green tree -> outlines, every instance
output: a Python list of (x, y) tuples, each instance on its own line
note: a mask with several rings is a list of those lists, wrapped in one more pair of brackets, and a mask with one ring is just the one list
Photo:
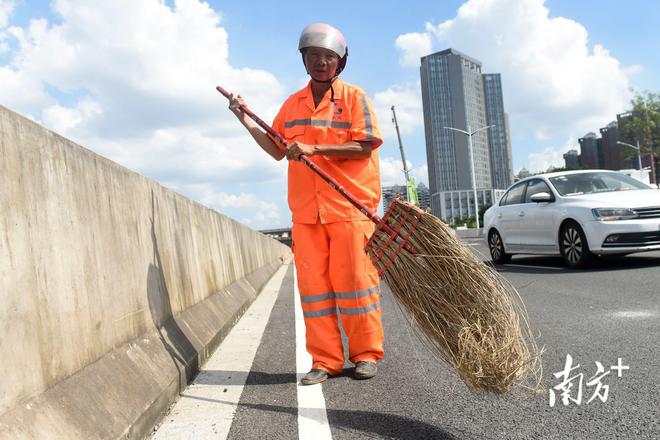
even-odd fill
[(453, 221), (451, 226), (455, 228), (462, 226), (465, 222), (463, 218), (463, 217), (458, 216), (460, 217), (454, 217)]
[[(638, 94), (631, 101), (632, 107), (632, 111), (619, 117), (619, 136), (622, 141), (635, 145), (639, 141), (642, 156), (651, 155), (652, 171), (652, 177), (653, 181), (657, 182), (656, 176), (658, 174), (656, 158), (660, 152), (660, 93), (646, 92), (646, 95)], [(631, 157), (636, 157), (636, 152), (632, 151), (626, 152), (626, 156)]]
[(457, 227), (461, 227), (465, 225), (469, 228), (476, 228), (476, 221), (474, 217), (457, 217), (452, 224), (452, 227), (457, 228)]

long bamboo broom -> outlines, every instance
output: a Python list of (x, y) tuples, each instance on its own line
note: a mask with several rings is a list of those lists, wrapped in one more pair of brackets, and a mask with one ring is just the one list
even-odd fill
[[(538, 390), (541, 379), (541, 353), (536, 344), (523, 302), (515, 289), (490, 266), (484, 264), (452, 233), (451, 229), (436, 217), (396, 198), (382, 218), (371, 211), (303, 154), (300, 159), (365, 215), (376, 224), (376, 229), (365, 248), (377, 270), (434, 354), (453, 368), (468, 387), (474, 390), (501, 394), (509, 392), (516, 383)], [(243, 105), (243, 111), (278, 142), (287, 147), (287, 142), (267, 124)], [(218, 85), (217, 90), (229, 99), (231, 94)]]

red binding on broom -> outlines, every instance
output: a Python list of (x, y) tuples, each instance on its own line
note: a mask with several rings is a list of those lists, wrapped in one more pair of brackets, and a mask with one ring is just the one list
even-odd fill
[[(384, 230), (400, 245), (399, 249), (403, 247), (412, 254), (416, 253), (412, 247), (407, 241), (408, 237), (404, 237), (401, 232), (393, 229), (385, 223), (384, 219), (372, 212), (354, 196), (335, 180), (304, 155), (300, 155), (300, 161), (309, 167), (315, 172), (333, 188), (341, 194), (353, 205), (372, 221), (380, 228)], [(239, 108), (252, 119), (278, 142), (284, 146), (288, 146), (288, 142), (283, 139), (277, 132), (245, 106)], [(220, 86), (216, 86), (216, 90), (230, 100), (230, 93)], [(412, 232), (411, 230), (408, 235)]]

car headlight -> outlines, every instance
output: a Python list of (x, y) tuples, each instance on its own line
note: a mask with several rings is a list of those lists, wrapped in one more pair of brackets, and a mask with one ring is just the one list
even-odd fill
[(592, 209), (592, 213), (596, 220), (600, 221), (604, 221), (625, 220), (638, 218), (638, 216), (632, 209), (626, 208), (595, 208), (597, 209)]

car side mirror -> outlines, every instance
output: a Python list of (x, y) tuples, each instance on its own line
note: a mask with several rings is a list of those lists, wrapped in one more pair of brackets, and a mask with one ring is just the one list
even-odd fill
[(530, 198), (532, 202), (539, 203), (547, 202), (551, 202), (554, 201), (554, 197), (550, 194), (546, 192), (541, 192), (539, 193), (533, 194)]

